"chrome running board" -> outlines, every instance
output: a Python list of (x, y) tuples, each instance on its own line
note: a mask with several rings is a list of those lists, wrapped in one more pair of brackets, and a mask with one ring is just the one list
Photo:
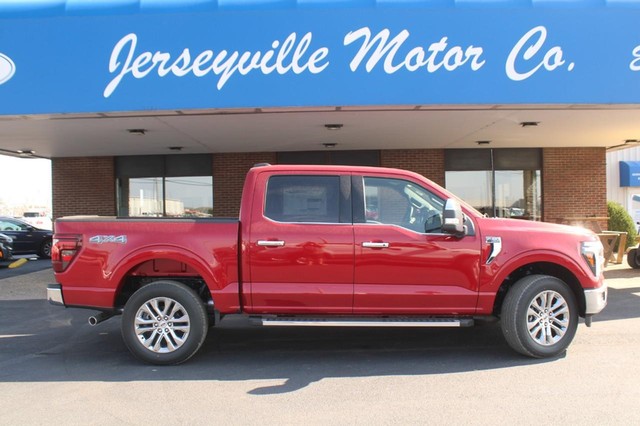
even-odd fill
[(473, 318), (454, 318), (432, 317), (391, 317), (387, 318), (347, 317), (304, 317), (252, 316), (251, 319), (253, 323), (264, 326), (307, 326), (336, 327), (466, 327), (473, 326), (474, 322)]

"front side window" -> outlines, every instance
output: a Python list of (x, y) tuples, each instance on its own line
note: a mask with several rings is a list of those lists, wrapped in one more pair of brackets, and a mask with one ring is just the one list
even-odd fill
[(340, 178), (336, 176), (273, 176), (268, 181), (265, 208), (265, 216), (275, 221), (282, 222), (315, 223), (340, 223)]
[(400, 226), (421, 233), (432, 233), (441, 231), (444, 200), (428, 191), (415, 183), (398, 179), (364, 177), (365, 219), (367, 223), (377, 223)]

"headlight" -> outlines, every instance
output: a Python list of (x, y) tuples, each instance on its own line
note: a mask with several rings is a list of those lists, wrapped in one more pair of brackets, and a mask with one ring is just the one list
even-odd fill
[(581, 254), (583, 258), (587, 263), (594, 276), (599, 277), (603, 269), (604, 265), (604, 251), (602, 243), (599, 241), (590, 241), (586, 242), (581, 242)]

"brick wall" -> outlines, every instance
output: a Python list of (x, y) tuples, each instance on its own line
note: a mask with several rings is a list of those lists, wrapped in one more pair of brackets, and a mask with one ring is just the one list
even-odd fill
[[(606, 180), (606, 148), (543, 148), (543, 207), (544, 221), (555, 222), (562, 218), (573, 217), (586, 217), (590, 216), (601, 217), (607, 217)], [(606, 230), (606, 220), (599, 224)]]
[[(543, 153), (543, 220), (551, 222), (568, 217), (607, 216), (606, 199), (606, 148), (544, 148)], [(88, 158), (53, 158), (52, 163), (53, 189), (53, 218), (69, 215), (116, 215), (114, 164), (113, 157), (92, 157)], [(276, 164), (276, 153), (229, 153), (213, 155), (214, 181), (214, 216), (238, 217), (243, 181), (247, 171), (256, 163), (265, 162)], [(436, 149), (417, 150), (381, 150), (381, 166), (405, 169), (419, 173), (439, 184), (444, 186), (445, 177), (444, 166), (444, 150)], [(606, 228), (606, 221), (600, 224)]]
[(276, 164), (276, 153), (225, 153), (213, 155), (213, 167), (214, 173), (213, 177), (214, 195), (214, 216), (219, 217), (238, 217), (239, 213), (240, 202), (245, 176), (249, 169), (258, 163), (267, 163)]
[[(234, 217), (238, 216), (243, 183), (247, 172), (255, 163), (267, 162), (273, 164), (277, 163), (276, 153), (231, 153), (227, 154), (214, 154), (214, 216), (229, 216)], [(444, 185), (444, 151), (438, 149), (430, 150), (381, 150), (381, 166), (386, 167), (400, 168), (413, 171), (421, 174), (441, 185)]]
[(420, 174), (440, 185), (444, 187), (445, 181), (444, 158), (444, 150), (440, 149), (421, 149), (417, 150), (381, 150), (381, 166), (409, 170)]
[(53, 195), (52, 206), (54, 218), (72, 215), (103, 215), (112, 216), (116, 214), (115, 180), (114, 173), (114, 162), (113, 157), (90, 157), (86, 158), (52, 158), (52, 167)]

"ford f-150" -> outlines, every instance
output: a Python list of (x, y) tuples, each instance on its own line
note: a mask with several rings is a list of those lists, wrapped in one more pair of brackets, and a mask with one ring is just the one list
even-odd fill
[(575, 334), (580, 316), (587, 323), (606, 306), (607, 289), (603, 276), (603, 248), (595, 233), (581, 228), (523, 220), (487, 218), (444, 189), (420, 175), (403, 170), (365, 167), (257, 165), (248, 172), (242, 195), (239, 219), (65, 217), (56, 220), (52, 259), (57, 284), (48, 285), (48, 299), (53, 304), (94, 309), (101, 312), (89, 318), (93, 325), (120, 313), (122, 334), (125, 344), (138, 359), (157, 364), (176, 364), (191, 358), (203, 344), (209, 327), (217, 324), (227, 314), (245, 314), (263, 325), (310, 326), (470, 326), (479, 318), (499, 318), (506, 342), (519, 353), (533, 357), (552, 357), (565, 351)]

